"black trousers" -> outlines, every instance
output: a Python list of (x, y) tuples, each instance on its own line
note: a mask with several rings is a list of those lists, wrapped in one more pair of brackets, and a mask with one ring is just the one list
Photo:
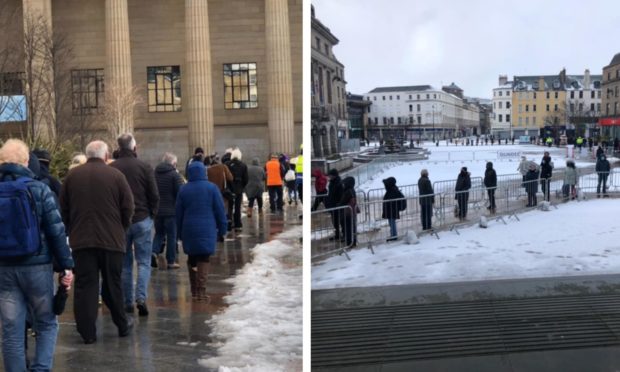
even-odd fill
[(495, 189), (489, 189), (487, 190), (490, 204), (490, 208), (494, 209), (496, 208), (495, 197)]
[(468, 205), (468, 200), (469, 194), (467, 193), (459, 193), (457, 196), (457, 200), (459, 208), (459, 212), (458, 214), (459, 218), (465, 218), (467, 217)]
[(536, 206), (537, 204), (537, 197), (535, 192), (528, 192), (528, 206)]
[(254, 197), (249, 198), (249, 200), (248, 207), (252, 209), (256, 200), (258, 208), (259, 211), (262, 210), (263, 204), (263, 200), (262, 193), (260, 196)]
[(432, 204), (423, 204), (420, 206), (421, 212), (421, 219), (423, 230), (428, 230), (432, 228)]
[(602, 183), (603, 187), (603, 193), (605, 194), (607, 189), (607, 185), (606, 184), (609, 173), (599, 173), (598, 175), (597, 194), (600, 194), (601, 186)]
[(298, 200), (299, 198), (300, 203), (304, 204), (303, 203), (303, 183), (298, 183), (297, 186)]
[(326, 198), (326, 196), (322, 195), (321, 196), (317, 196), (316, 195), (315, 200), (312, 206), (311, 211), (313, 211), (317, 210), (319, 205), (320, 205), (322, 202), (325, 208)]
[(277, 210), (282, 210), (283, 206), (283, 191), (282, 186), (268, 186), (268, 188), (270, 207), (271, 211), (274, 212)]
[(127, 327), (127, 319), (124, 309), (124, 301), (121, 282), (122, 265), (125, 253), (115, 252), (97, 248), (88, 249), (82, 249), (72, 252), (75, 263), (74, 315), (78, 331), (84, 340), (96, 338), (96, 322), (98, 310), (99, 284), (99, 273), (101, 272), (102, 281), (101, 288), (101, 293), (103, 301), (110, 311), (113, 321), (120, 331), (125, 331)]
[(357, 245), (357, 236), (356, 215), (347, 215), (345, 214), (342, 218), (342, 231), (345, 238), (345, 242), (347, 246)]
[(342, 209), (338, 209), (340, 210), (335, 210), (330, 212), (332, 221), (332, 226), (334, 227), (335, 233), (334, 238), (336, 239), (340, 239), (340, 233), (344, 234), (344, 210)]
[(234, 214), (233, 212), (234, 220), (234, 227), (240, 227), (242, 226), (241, 219), (241, 209), (243, 198), (243, 194), (235, 194), (234, 201)]
[(546, 201), (550, 201), (550, 180), (547, 178), (542, 178), (540, 182), (541, 182), (542, 190), (545, 202)]

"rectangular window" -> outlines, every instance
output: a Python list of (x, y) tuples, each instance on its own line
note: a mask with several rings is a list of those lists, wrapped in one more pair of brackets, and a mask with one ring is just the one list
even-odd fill
[(583, 103), (579, 103), (579, 112), (583, 112)]
[(375, 96), (374, 95), (373, 100), (376, 101), (377, 97)]
[(385, 117), (383, 117), (383, 123), (384, 125), (387, 124), (387, 118)]
[(392, 96), (390, 94), (389, 99), (390, 100), (392, 100)]
[(413, 99), (412, 98), (412, 95), (409, 95), (409, 100)]
[(510, 121), (510, 114), (506, 114), (506, 122), (509, 123)]
[(382, 100), (385, 101), (385, 96), (382, 96)]
[(393, 126), (394, 122), (394, 118), (392, 117), (390, 117), (390, 124), (392, 124)]
[(535, 125), (536, 125), (536, 116), (532, 117), (532, 124)]
[(506, 94), (506, 96), (510, 96), (510, 91), (507, 91)]
[(426, 99), (430, 99), (430, 94), (426, 94)]
[(529, 117), (525, 117), (525, 122), (526, 126), (529, 125)]
[(414, 124), (414, 121), (413, 116), (410, 116), (409, 118), (409, 122), (410, 124)]
[(89, 115), (97, 113), (100, 108), (102, 108), (104, 95), (104, 69), (83, 69), (81, 70), (71, 70), (72, 100), (72, 109), (74, 115)]
[(502, 120), (502, 114), (499, 114), (498, 117), (498, 122), (500, 122), (501, 124)]
[(507, 101), (506, 104), (506, 109), (510, 109), (511, 105), (510, 101)]
[(527, 103), (525, 106), (525, 111), (528, 112), (529, 112), (529, 106)]
[(518, 121), (518, 125), (521, 126), (522, 126), (522, 117), (519, 117)]
[(522, 113), (522, 104), (519, 104), (518, 111), (520, 113)]
[(554, 112), (557, 112), (558, 110), (558, 106), (556, 103), (554, 106)]
[(546, 92), (546, 98), (549, 99), (550, 97), (550, 92)]
[(606, 105), (606, 115), (609, 115), (610, 105), (608, 102)]
[(536, 93), (537, 92), (533, 92), (533, 98), (536, 99), (537, 98)]
[(579, 98), (583, 98), (583, 91), (579, 91)]
[(536, 112), (536, 104), (534, 104), (533, 107), (533, 112)]
[(0, 72), (0, 96), (24, 95), (24, 84), (25, 74), (22, 72)]
[(421, 116), (419, 115), (418, 114), (417, 119), (418, 124), (421, 124), (422, 120)]
[(502, 95), (502, 91), (499, 91), (498, 93), (501, 98)]
[(316, 48), (320, 51), (320, 39), (321, 38), (317, 37), (315, 39), (316, 44)]
[(549, 112), (550, 110), (550, 106), (548, 103), (546, 106), (546, 111)]
[(417, 100), (420, 100), (420, 94), (417, 94)]
[(420, 112), (421, 110), (421, 105), (419, 104), (417, 104), (417, 112)]
[(498, 101), (499, 109), (502, 109), (502, 102), (500, 101), (499, 103)]
[(574, 112), (575, 108), (575, 107), (574, 103), (570, 103), (569, 107), (570, 111), (570, 112)]
[(558, 94), (557, 90), (554, 94), (556, 100), (558, 98)]
[(374, 120), (374, 124), (377, 125), (378, 125), (378, 117), (375, 117)]
[(593, 103), (591, 103), (590, 107), (590, 111), (595, 111), (595, 104)]
[(409, 112), (412, 112), (413, 110), (413, 105), (410, 104), (409, 107)]
[(328, 104), (332, 104), (332, 83), (331, 72), (326, 70), (326, 74), (327, 90), (327, 102)]
[(597, 91), (597, 98), (600, 99), (601, 97), (601, 91), (599, 91), (601, 90)]
[(591, 98), (594, 99), (595, 97), (595, 91), (591, 91)]
[(397, 122), (399, 125), (402, 124), (401, 119), (401, 117), (398, 117), (397, 120)]
[[(225, 103), (225, 109), (246, 109), (258, 107), (257, 76), (257, 72), (256, 63), (236, 63), (232, 64), (224, 64), (224, 81)], [(331, 77), (329, 71), (327, 71), (327, 87), (328, 103), (331, 103)]]
[(437, 95), (435, 94), (433, 94), (433, 98), (436, 99), (437, 97)]
[(597, 103), (596, 110), (598, 112), (602, 111), (601, 110), (601, 103)]
[(400, 100), (400, 96), (398, 94), (396, 97), (397, 100)]
[(570, 96), (571, 99), (574, 99), (574, 91), (571, 91)]

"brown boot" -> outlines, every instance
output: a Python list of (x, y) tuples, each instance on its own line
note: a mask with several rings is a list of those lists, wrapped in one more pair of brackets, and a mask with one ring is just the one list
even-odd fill
[(187, 264), (189, 275), (190, 283), (190, 287), (192, 298), (193, 299), (195, 299), (197, 294), (196, 290), (196, 286), (197, 268), (191, 266), (189, 262)]
[(205, 301), (205, 302), (209, 301), (209, 297), (207, 294), (207, 283), (209, 268), (209, 262), (198, 262), (197, 266), (196, 281), (196, 295), (195, 300), (198, 301)]
[(252, 216), (253, 208), (247, 207), (247, 211), (246, 213), (248, 218), (251, 218)]

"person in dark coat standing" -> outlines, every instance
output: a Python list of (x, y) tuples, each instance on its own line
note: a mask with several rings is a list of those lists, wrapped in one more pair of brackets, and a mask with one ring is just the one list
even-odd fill
[(257, 203), (258, 213), (262, 215), (263, 199), (263, 194), (265, 190), (265, 186), (266, 176), (265, 171), (259, 164), (259, 158), (254, 158), (251, 165), (248, 168), (248, 182), (245, 188), (245, 192), (248, 199), (247, 217), (251, 219), (255, 200)]
[(484, 179), (484, 184), (487, 190), (490, 205), (487, 209), (492, 213), (490, 214), (495, 214), (496, 210), (495, 196), (495, 192), (497, 187), (497, 177), (496, 172), (493, 168), (493, 162), (487, 162), (486, 167)]
[[(328, 173), (329, 181), (328, 188), (328, 192), (325, 204), (327, 209), (338, 207), (343, 193), (343, 186), (340, 178), (339, 173), (336, 169), (330, 169)], [(343, 230), (342, 225), (343, 216), (341, 210), (335, 210), (330, 212), (335, 233), (334, 237), (329, 240), (340, 240), (341, 232)]]
[(528, 202), (527, 207), (535, 207), (537, 204), (537, 197), (539, 172), (537, 170), (536, 164), (532, 162), (529, 166), (529, 169), (525, 176), (523, 186), (525, 187), (528, 198)]
[(237, 147), (231, 153), (231, 160), (228, 164), (228, 167), (233, 176), (232, 189), (234, 196), (233, 229), (240, 230), (242, 227), (241, 216), (241, 212), (243, 197), (243, 192), (248, 182), (248, 172), (247, 165), (241, 161), (242, 153)]
[(398, 235), (397, 232), (396, 220), (400, 218), (400, 211), (406, 210), (406, 201), (403, 194), (396, 185), (396, 180), (393, 176), (383, 180), (383, 183), (386, 191), (383, 199), (384, 201), (382, 207), (382, 218), (387, 219), (390, 227), (390, 237), (386, 241), (391, 241), (396, 240)]
[[(163, 157), (162, 162), (155, 168), (155, 178), (160, 200), (158, 211), (155, 220), (155, 235), (153, 240), (152, 251), (158, 255), (158, 265), (160, 269), (177, 269), (180, 267), (176, 260), (176, 253), (177, 231), (175, 215), (175, 210), (176, 198), (183, 181), (176, 169), (177, 163), (177, 158), (174, 154), (166, 152)], [(165, 261), (162, 255), (163, 251), (163, 243), (165, 239), (166, 245), (166, 256)]]
[(470, 174), (467, 170), (467, 167), (462, 167), (460, 172), (457, 178), (455, 190), (456, 193), (455, 198), (458, 204), (458, 216), (460, 221), (466, 220), (467, 215), (468, 203), (469, 195), (469, 191), (468, 191), (471, 187), (471, 183)]
[(200, 301), (209, 301), (206, 288), (209, 269), (209, 257), (214, 254), (218, 237), (227, 234), (227, 223), (223, 200), (218, 188), (212, 183), (208, 181), (204, 163), (194, 162), (188, 166), (188, 183), (182, 187), (177, 197), (176, 206), (176, 217), (179, 236), (182, 241), (183, 249), (188, 256), (188, 263), (190, 282), (193, 299)]
[(597, 193), (597, 197), (600, 198), (601, 184), (603, 185), (603, 196), (607, 198), (607, 192), (606, 194), (607, 187), (606, 183), (609, 175), (610, 169), (610, 164), (605, 155), (599, 157), (596, 163), (595, 170), (598, 176)]
[(545, 201), (550, 201), (550, 189), (549, 191), (550, 184), (550, 180), (552, 176), (553, 166), (554, 168), (549, 152), (545, 151), (541, 162), (540, 169), (540, 180)]
[(352, 177), (345, 177), (342, 181), (343, 190), (341, 199), (338, 205), (341, 206), (349, 206), (350, 208), (345, 208), (342, 218), (342, 224), (341, 224), (346, 245), (352, 247), (356, 246), (357, 241), (356, 232), (356, 222), (357, 218), (356, 215), (359, 211), (355, 190), (355, 179)]
[[(54, 281), (52, 263), (54, 260), (58, 268), (66, 273), (60, 283), (69, 289), (73, 280), (72, 270), (74, 263), (66, 240), (65, 229), (58, 207), (52, 192), (45, 184), (34, 180), (34, 175), (27, 167), (29, 159), (29, 149), (25, 143), (16, 139), (8, 139), (0, 149), (0, 182), (8, 193), (3, 195), (0, 212), (3, 221), (1, 228), (4, 236), (0, 244), (4, 254), (0, 262), (0, 322), (2, 330), (2, 352), (5, 371), (51, 371), (58, 332), (58, 323), (54, 308)], [(3, 182), (17, 181), (21, 182), (18, 187), (25, 187), (28, 193), (28, 199), (31, 203), (32, 223), (38, 221), (37, 229), (23, 220), (24, 216), (17, 207), (22, 205), (16, 195), (7, 189), (16, 189)], [(23, 256), (6, 257), (7, 250), (21, 249), (19, 234), (30, 227), (30, 233), (39, 233), (37, 244), (30, 247), (37, 250), (33, 253)], [(26, 322), (29, 317), (32, 322), (32, 328), (37, 332), (34, 362), (28, 368), (26, 363), (25, 336)]]
[[(118, 334), (122, 337), (127, 336), (132, 327), (132, 318), (128, 317), (123, 310), (123, 292), (121, 286), (121, 276), (126, 248), (126, 231), (130, 228), (135, 205), (132, 192), (125, 176), (115, 168), (105, 165), (108, 158), (108, 147), (103, 141), (93, 141), (86, 148), (87, 163), (71, 170), (67, 176), (61, 190), (60, 203), (75, 261), (75, 271), (76, 279), (74, 295), (74, 314), (78, 331), (86, 344), (94, 343), (97, 337), (96, 326), (97, 315), (99, 310), (98, 301), (100, 290), (103, 301), (110, 311), (113, 321), (118, 328)], [(98, 274), (101, 273), (102, 282), (100, 287)], [(150, 264), (150, 246), (148, 257)]]
[[(136, 151), (137, 147), (133, 134), (124, 133), (117, 140), (119, 148), (119, 158), (109, 165), (123, 173), (132, 191), (135, 207), (135, 213), (132, 219), (132, 224), (127, 233), (126, 249), (123, 267), (122, 278), (126, 312), (133, 313), (134, 309), (134, 300), (140, 316), (148, 316), (148, 309), (146, 303), (151, 272), (152, 240), (153, 219), (157, 214), (159, 203), (159, 195), (152, 167), (146, 163), (138, 159)], [(138, 272), (134, 295), (133, 269), (135, 256)]]
[(429, 178), (428, 170), (422, 168), (421, 175), (418, 181), (419, 201), (421, 209), (421, 216), (422, 226), (423, 230), (428, 230), (432, 229), (432, 210), (435, 199), (434, 198), (434, 191), (431, 182)]

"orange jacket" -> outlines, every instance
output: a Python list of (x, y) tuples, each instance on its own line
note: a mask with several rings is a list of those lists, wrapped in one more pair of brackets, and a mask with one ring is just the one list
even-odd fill
[(272, 159), (266, 163), (265, 167), (267, 179), (267, 186), (282, 186), (282, 168), (280, 162), (276, 159)]

